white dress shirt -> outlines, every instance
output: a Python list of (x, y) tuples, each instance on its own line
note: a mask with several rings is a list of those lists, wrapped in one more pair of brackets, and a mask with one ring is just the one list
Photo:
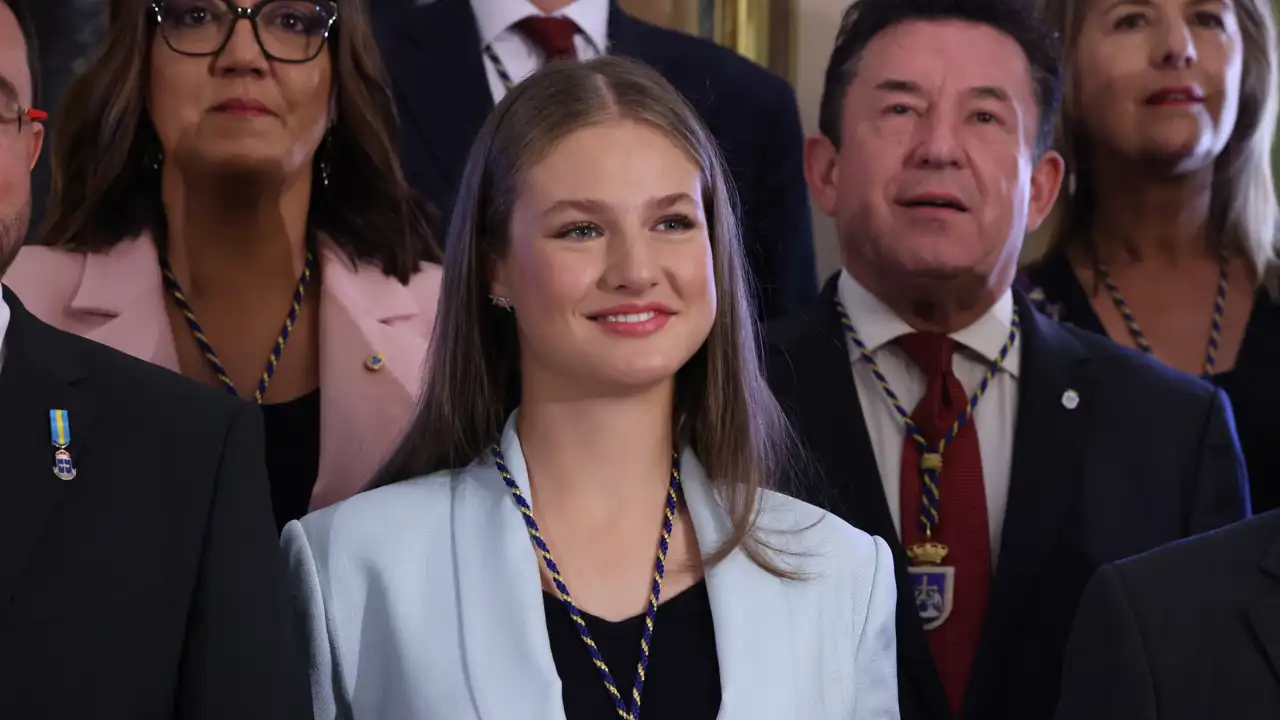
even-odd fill
[(0, 295), (0, 368), (2, 368), (5, 354), (5, 344), (4, 342), (10, 320), (10, 310), (4, 301), (2, 295)]
[[(1021, 344), (1020, 337), (1011, 349), (1001, 370), (996, 374), (979, 403), (972, 419), (978, 434), (985, 489), (993, 570), (998, 557), (1002, 528), (1008, 498), (1018, 394), (1017, 381), (1020, 365)], [(892, 340), (915, 331), (843, 269), (838, 282), (838, 295), (865, 346), (909, 413), (922, 398), (928, 385), (923, 374)], [(901, 455), (906, 432), (901, 419), (851, 340), (846, 339), (859, 399), (894, 524), (901, 538)], [(1006, 291), (991, 309), (970, 326), (949, 335), (961, 346), (953, 357), (953, 371), (969, 395), (976, 391), (990, 363), (997, 357), (1008, 337), (1014, 305), (1011, 291)]]
[[(544, 15), (528, 0), (471, 0), (480, 35), (480, 51), (489, 46), (500, 60), (513, 82), (519, 82), (541, 67), (545, 60), (541, 50), (514, 27), (522, 19)], [(574, 42), (579, 59), (586, 60), (604, 55), (608, 48), (608, 25), (610, 6), (609, 0), (577, 0), (551, 16), (567, 18), (575, 22), (579, 29)], [(505, 96), (506, 90), (497, 69), (486, 54), (483, 61), (495, 105)]]

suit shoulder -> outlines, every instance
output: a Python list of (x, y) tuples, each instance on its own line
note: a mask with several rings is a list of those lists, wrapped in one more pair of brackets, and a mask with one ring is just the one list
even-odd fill
[(717, 91), (748, 95), (755, 98), (789, 99), (794, 103), (795, 93), (791, 86), (782, 78), (730, 49), (703, 38), (693, 36), (674, 30), (658, 27), (633, 18), (634, 22), (642, 24), (655, 40), (663, 45), (669, 53), (676, 55), (678, 64), (683, 67), (697, 68), (702, 74), (714, 78)]
[(782, 350), (794, 345), (800, 338), (813, 332), (819, 325), (812, 311), (804, 311), (769, 321), (764, 328), (763, 333), (766, 348), (771, 351)]
[(59, 318), (76, 292), (83, 277), (86, 260), (85, 254), (52, 247), (36, 246), (26, 246), (21, 249), (4, 275), (3, 281), (38, 318)]
[(803, 501), (772, 491), (761, 491), (760, 510), (756, 528), (762, 541), (783, 555), (783, 565), (795, 570), (801, 575), (818, 578), (830, 576), (841, 577), (864, 573), (878, 562), (883, 542), (830, 513)]
[(168, 369), (137, 358), (76, 334), (48, 327), (49, 332), (57, 333), (68, 349), (76, 348), (89, 365), (92, 375), (110, 378), (110, 388), (129, 398), (134, 412), (150, 415), (153, 408), (168, 407), (185, 415), (196, 414), (215, 415), (229, 417), (246, 407), (246, 403), (222, 390), (204, 385)]
[(1108, 338), (1068, 325), (1058, 325), (1059, 329), (1071, 335), (1082, 347), (1089, 358), (1105, 365), (1104, 377), (1130, 394), (1137, 392), (1152, 392), (1199, 399), (1206, 402), (1212, 398), (1216, 391), (1213, 386), (1191, 375), (1171, 367), (1136, 350), (1121, 345)]
[(365, 491), (305, 516), (299, 521), (302, 529), (314, 545), (317, 538), (323, 538), (328, 547), (326, 551), (349, 559), (378, 557), (395, 548), (403, 548), (413, 535), (419, 535), (424, 542), (429, 542), (431, 533), (447, 532), (452, 495), (457, 482), (466, 480), (466, 469), (453, 469), (402, 481)]
[(1273, 511), (1219, 529), (1178, 541), (1116, 563), (1115, 568), (1127, 588), (1134, 594), (1157, 593), (1167, 601), (1169, 594), (1191, 598), (1203, 594), (1203, 587), (1223, 588), (1233, 586), (1236, 578), (1256, 572), (1260, 556), (1280, 537), (1280, 511)]

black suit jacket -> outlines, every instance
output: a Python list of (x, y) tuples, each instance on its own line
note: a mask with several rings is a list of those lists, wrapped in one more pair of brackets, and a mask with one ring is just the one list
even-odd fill
[[(721, 147), (737, 189), (743, 212), (744, 241), (750, 267), (760, 287), (758, 314), (764, 318), (779, 317), (807, 306), (817, 294), (811, 220), (803, 169), (803, 133), (794, 92), (786, 82), (735, 53), (710, 42), (647, 24), (628, 15), (615, 5), (610, 9), (609, 30), (611, 52), (638, 59), (660, 71), (695, 107)], [(375, 13), (375, 24), (384, 61), (390, 75), (403, 129), (403, 163), (408, 179), (448, 220), (471, 145), (493, 107), (476, 20), (468, 0), (438, 0), (430, 5)]]
[[(180, 718), (291, 720), (310, 717), (305, 655), (289, 609), (268, 491), (260, 413), (253, 406), (93, 342), (51, 328), (32, 316), (6, 287), (3, 296), (11, 311), (0, 373), (0, 718), (128, 720)], [(54, 476), (49, 409), (68, 410), (75, 478), (66, 482)]]
[(1062, 700), (1056, 717), (1060, 720), (1273, 720), (1280, 717), (1280, 511), (1273, 511), (1237, 525), (1102, 568), (1087, 588), (1067, 651)]
[[(1062, 654), (1082, 589), (1099, 566), (1247, 516), (1246, 475), (1222, 392), (1099, 337), (1057, 324), (1034, 311), (1024, 296), (1015, 294), (1022, 325), (1018, 409), (1009, 494), (996, 575), (962, 717), (977, 720), (1034, 720), (1051, 717), (1058, 696)], [(866, 532), (883, 537), (894, 547), (899, 579), (898, 641), (901, 706), (903, 720), (940, 720), (951, 716), (915, 607), (904, 554), (894, 527), (859, 403), (844, 335), (834, 307), (838, 279), (833, 276), (808, 314), (771, 327), (767, 361), (770, 383), (808, 450), (816, 473), (796, 481), (795, 494), (830, 510)], [(1078, 392), (1079, 406), (1068, 410), (1061, 398), (1068, 388)]]

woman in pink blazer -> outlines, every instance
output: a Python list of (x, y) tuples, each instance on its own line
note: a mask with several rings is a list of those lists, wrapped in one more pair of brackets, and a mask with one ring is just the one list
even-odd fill
[(262, 405), (269, 475), (278, 524), (352, 495), (364, 486), (401, 435), (415, 403), (435, 314), (440, 281), (439, 256), (418, 201), (406, 184), (397, 160), (397, 127), (369, 26), (357, 2), (321, 0), (303, 5), (275, 0), (246, 4), (113, 0), (110, 34), (102, 55), (67, 91), (53, 139), (54, 182), (41, 247), (23, 248), (3, 280), (39, 318)]

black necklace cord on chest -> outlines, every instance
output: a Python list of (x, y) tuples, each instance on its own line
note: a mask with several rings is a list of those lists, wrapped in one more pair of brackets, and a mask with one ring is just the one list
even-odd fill
[[(1214, 372), (1221, 339), (1222, 324), (1229, 282), (1229, 259), (1226, 253), (1222, 253), (1219, 258), (1219, 280), (1214, 300), (1210, 331), (1202, 368), (1202, 377), (1211, 377)], [(1099, 276), (1117, 310), (1121, 316), (1132, 339), (1138, 349), (1148, 356), (1154, 356), (1154, 351), (1138, 324), (1137, 320), (1105, 264), (1099, 263), (1097, 267)]]
[[(209, 341), (167, 259), (161, 259), (162, 275), (165, 287), (187, 322), (188, 327), (207, 362), (221, 386), (231, 395), (239, 397), (239, 393), (212, 345)], [(316, 253), (309, 242), (302, 272), (299, 277), (292, 298), (290, 308), (271, 350), (253, 396), (254, 402), (261, 404), (272, 379), (299, 313), (314, 271)]]

